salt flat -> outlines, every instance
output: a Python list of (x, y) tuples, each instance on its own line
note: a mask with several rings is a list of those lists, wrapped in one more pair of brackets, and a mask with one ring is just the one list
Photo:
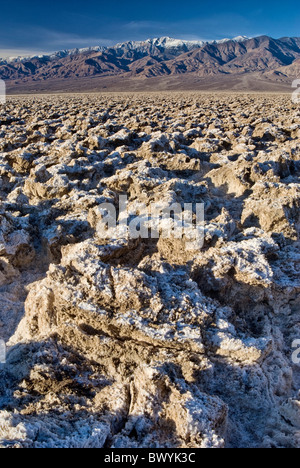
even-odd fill
[[(300, 379), (299, 364), (292, 359), (293, 343), (300, 338), (299, 312), (300, 298), (299, 210), (300, 204), (300, 110), (289, 95), (176, 92), (170, 93), (121, 93), (11, 97), (0, 111), (0, 334), (9, 344), (7, 362), (0, 372), (0, 447), (216, 447), (299, 447), (300, 410), (299, 387)], [(120, 196), (128, 197), (128, 208), (132, 218), (151, 203), (203, 204), (205, 217), (204, 244), (190, 250), (185, 237), (131, 238), (116, 231), (104, 240), (99, 233), (103, 203), (118, 208)]]

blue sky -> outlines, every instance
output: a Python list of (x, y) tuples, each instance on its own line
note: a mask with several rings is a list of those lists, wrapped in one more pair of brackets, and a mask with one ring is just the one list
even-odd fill
[(112, 45), (118, 42), (130, 40), (142, 40), (150, 37), (167, 36), (184, 39), (198, 39), (211, 40), (240, 35), (255, 36), (265, 34), (278, 38), (284, 36), (300, 36), (300, 2), (287, 0), (283, 1), (263, 1), (253, 0), (248, 2), (219, 0), (211, 1), (178, 0), (168, 1), (161, 0), (143, 1), (122, 1), (115, 0), (78, 2), (69, 0), (55, 1), (50, 4), (39, 1), (26, 1), (15, 0), (10, 2), (1, 2), (0, 9), (1, 24), (0, 33), (0, 56), (53, 52), (57, 50), (98, 45)]

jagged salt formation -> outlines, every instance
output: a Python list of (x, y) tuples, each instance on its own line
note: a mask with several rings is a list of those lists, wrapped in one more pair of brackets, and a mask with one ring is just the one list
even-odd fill
[[(299, 310), (300, 301), (299, 206), (300, 137), (299, 110), (287, 97), (276, 96), (178, 94), (121, 95), (24, 98), (11, 99), (0, 114), (0, 333), (10, 345), (7, 364), (0, 372), (0, 440), (3, 447), (300, 447), (299, 367), (292, 362), (292, 342), (300, 337)], [(108, 201), (117, 207), (119, 196), (128, 194), (130, 210), (134, 211), (138, 203), (160, 202), (204, 203), (206, 222), (204, 248), (198, 251), (187, 250), (184, 239), (127, 239), (119, 236), (103, 241), (97, 233), (101, 204)]]

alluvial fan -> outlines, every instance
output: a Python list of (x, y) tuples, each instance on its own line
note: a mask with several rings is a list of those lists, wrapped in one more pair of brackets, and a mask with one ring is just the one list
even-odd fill
[[(151, 93), (28, 97), (9, 98), (6, 106), (0, 107), (0, 335), (8, 344), (6, 364), (0, 368), (0, 446), (28, 448), (58, 447), (172, 447), (195, 448), (249, 447), (300, 447), (300, 367), (293, 357), (293, 343), (300, 338), (300, 256), (299, 251), (300, 209), (300, 112), (289, 96), (179, 93)], [(204, 204), (205, 225), (203, 245), (190, 250), (186, 236), (131, 237), (113, 225), (105, 239), (98, 228), (103, 218), (103, 206), (113, 206), (120, 221), (119, 202), (121, 196), (128, 198), (128, 211), (132, 220), (152, 203), (168, 205)]]

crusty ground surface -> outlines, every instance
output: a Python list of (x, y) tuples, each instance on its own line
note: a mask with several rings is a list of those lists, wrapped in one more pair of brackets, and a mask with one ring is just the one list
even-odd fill
[[(171, 93), (37, 96), (9, 98), (6, 106), (0, 107), (0, 335), (8, 342), (9, 353), (0, 375), (0, 447), (209, 447), (291, 448), (300, 446), (300, 367), (292, 361), (292, 343), (299, 338), (300, 274), (299, 234), (300, 110), (288, 95)], [(119, 196), (128, 195), (130, 211), (134, 214), (139, 203), (205, 203), (205, 240), (202, 248), (188, 251), (185, 238), (130, 239), (117, 233), (105, 241), (99, 237), (97, 226), (101, 217), (100, 205), (105, 202), (118, 206)]]

